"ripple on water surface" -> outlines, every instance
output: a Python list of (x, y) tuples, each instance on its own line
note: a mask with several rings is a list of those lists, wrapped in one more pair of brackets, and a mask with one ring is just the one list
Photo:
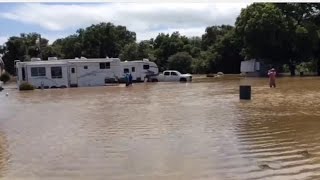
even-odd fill
[[(252, 101), (239, 101), (238, 91), (241, 81), (237, 78), (213, 80), (208, 79), (187, 84), (177, 83), (136, 84), (132, 87), (102, 87), (44, 90), (38, 90), (31, 92), (18, 92), (14, 90), (4, 90), (0, 95), (0, 177), (9, 179), (16, 178), (58, 178), (109, 179), (269, 179), (316, 179), (320, 177), (320, 141), (319, 120), (320, 96), (318, 78), (278, 78), (278, 89), (267, 88), (267, 79), (250, 78), (245, 81), (252, 83)], [(9, 97), (5, 96), (3, 92), (10, 92)]]

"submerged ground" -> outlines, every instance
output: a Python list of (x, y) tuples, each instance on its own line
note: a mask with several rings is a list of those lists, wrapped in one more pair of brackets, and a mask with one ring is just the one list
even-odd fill
[[(100, 87), (46, 90), (37, 90), (29, 92), (19, 92), (13, 89), (6, 89), (0, 93), (0, 175), (5, 179), (21, 178), (56, 179), (172, 179), (280, 179), (320, 179), (320, 82), (320, 78), (278, 78), (278, 89), (268, 89), (268, 80), (264, 78), (250, 78), (224, 77), (226, 78), (197, 79), (192, 83), (162, 83), (136, 84), (132, 87)], [(240, 84), (252, 84), (252, 101), (240, 101), (238, 92)]]

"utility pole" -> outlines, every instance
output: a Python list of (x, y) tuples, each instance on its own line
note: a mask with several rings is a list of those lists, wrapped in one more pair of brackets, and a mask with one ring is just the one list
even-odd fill
[(39, 52), (38, 56), (42, 59), (42, 55), (41, 46), (41, 35), (39, 34), (38, 38), (37, 36), (36, 44), (38, 47)]
[(39, 33), (39, 44), (40, 56), (41, 60), (42, 59), (42, 55), (41, 42), (41, 35)]

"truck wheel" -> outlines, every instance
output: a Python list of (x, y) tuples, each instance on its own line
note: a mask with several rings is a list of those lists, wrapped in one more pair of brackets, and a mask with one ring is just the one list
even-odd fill
[(187, 79), (185, 78), (180, 78), (180, 82), (187, 82)]
[(152, 79), (152, 82), (158, 82), (158, 79)]

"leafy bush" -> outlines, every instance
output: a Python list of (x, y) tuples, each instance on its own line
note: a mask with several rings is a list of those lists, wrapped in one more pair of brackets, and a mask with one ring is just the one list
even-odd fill
[(0, 82), (1, 80), (4, 84), (5, 83), (10, 80), (10, 75), (6, 72), (4, 73), (0, 76)]
[(298, 72), (316, 72), (316, 62), (312, 61), (308, 61), (310, 62), (303, 62), (296, 66)]
[(24, 82), (20, 84), (19, 89), (22, 90), (34, 90), (35, 89), (34, 86), (26, 82)]

